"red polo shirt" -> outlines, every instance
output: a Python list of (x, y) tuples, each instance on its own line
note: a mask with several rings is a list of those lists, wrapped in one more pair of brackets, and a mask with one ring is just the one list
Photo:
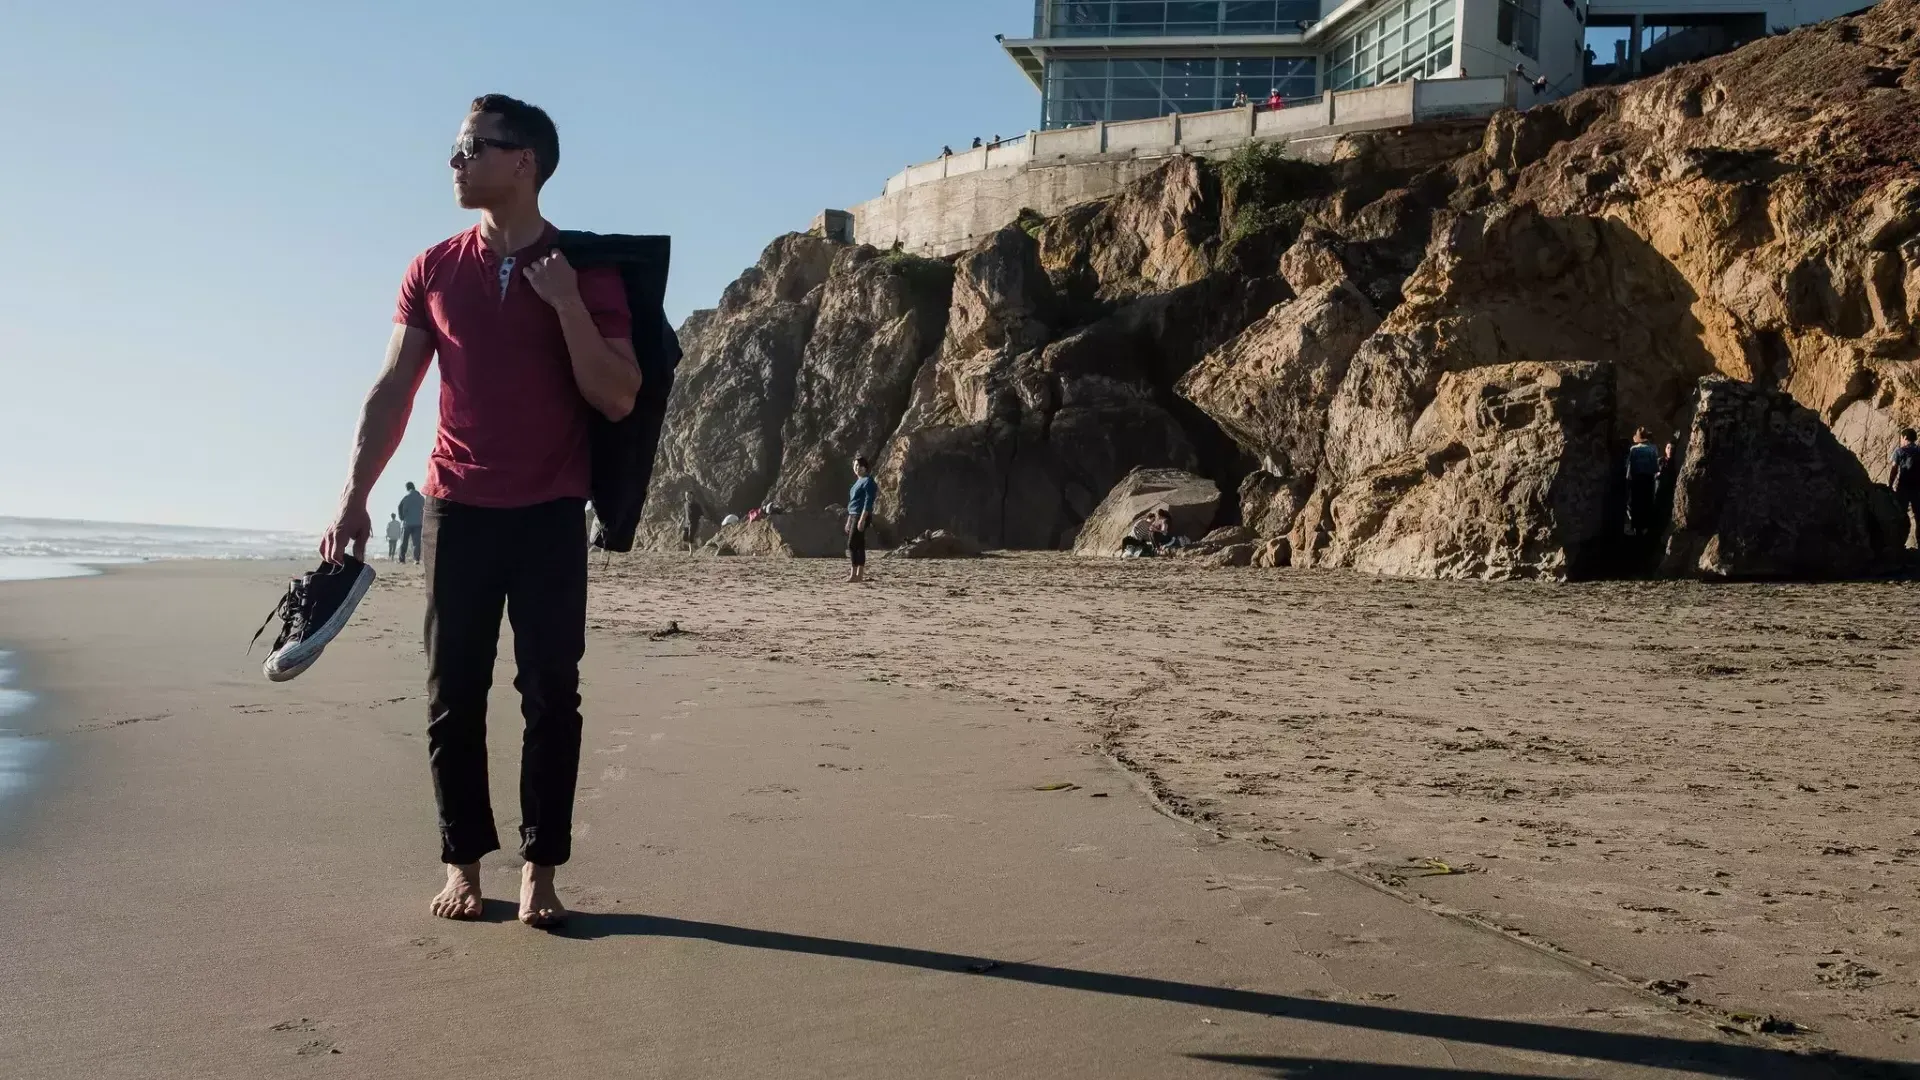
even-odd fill
[[(540, 240), (504, 258), (487, 249), (477, 226), (426, 250), (413, 261), (402, 283), (394, 321), (432, 333), (441, 379), (438, 430), (423, 489), (428, 496), (464, 505), (507, 508), (528, 506), (560, 498), (587, 498), (590, 490), (589, 406), (577, 388), (557, 313), (524, 281), (524, 265), (551, 252), (556, 232), (550, 224)], [(579, 270), (580, 293), (603, 338), (631, 339), (631, 320), (617, 269)]]

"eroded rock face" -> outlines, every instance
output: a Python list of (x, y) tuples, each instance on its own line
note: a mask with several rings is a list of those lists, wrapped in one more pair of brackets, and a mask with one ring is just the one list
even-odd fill
[(1579, 572), (1602, 533), (1611, 472), (1608, 433), (1613, 414), (1612, 387), (1605, 368), (1586, 363), (1519, 363), (1443, 374), (1432, 402), (1416, 419), (1408, 438), (1411, 448), (1317, 492), (1296, 524), (1291, 540), (1292, 564), (1353, 569), (1402, 576), (1502, 580), (1524, 578), (1560, 579)]
[(1674, 574), (1732, 578), (1807, 578), (1882, 574), (1901, 566), (1909, 530), (1906, 513), (1814, 413), (1785, 394), (1723, 378), (1703, 380), (1675, 487), (1673, 528), (1667, 543), (1666, 568)]
[(915, 371), (941, 339), (947, 306), (945, 264), (883, 256), (871, 248), (843, 246), (818, 237), (793, 234), (774, 240), (757, 263), (727, 290), (718, 309), (693, 313), (680, 330), (684, 358), (676, 378), (638, 542), (642, 550), (672, 550), (678, 546), (683, 498), (690, 492), (710, 519), (740, 513), (771, 500), (813, 508), (845, 496), (853, 454), (874, 454), (897, 422)]
[(1179, 469), (1136, 469), (1116, 484), (1081, 528), (1073, 550), (1076, 555), (1118, 555), (1132, 525), (1141, 516), (1164, 506), (1170, 513), (1174, 533), (1188, 538), (1201, 537), (1212, 531), (1222, 495), (1213, 481)]
[[(1253, 561), (1444, 577), (1564, 577), (1616, 566), (1623, 447), (1636, 426), (1665, 437), (1690, 425), (1701, 379), (1737, 379), (1773, 405), (1715, 405), (1704, 415), (1787, 426), (1818, 447), (1819, 468), (1736, 482), (1722, 460), (1704, 468), (1669, 573), (1871, 573), (1876, 499), (1819, 514), (1858, 521), (1835, 547), (1760, 537), (1822, 499), (1795, 486), (1834, 482), (1833, 445), (1878, 468), (1897, 429), (1920, 424), (1920, 19), (1920, 0), (1885, 0), (1864, 15), (1764, 39), (1737, 52), (1472, 126), (1438, 125), (1344, 137), (1321, 164), (1243, 160), (1227, 167), (1178, 158), (1121, 194), (1001, 230), (955, 263), (949, 301), (890, 278), (885, 258), (786, 237), (708, 313), (688, 321), (689, 366), (676, 395), (653, 504), (671, 519), (685, 489), (718, 514), (776, 495), (799, 506), (841, 497), (847, 456), (881, 442), (879, 540), (950, 528), (997, 547), (1063, 547), (1081, 532), (1115, 548), (1095, 507), (1134, 468), (1184, 469), (1232, 493), (1219, 514), (1260, 534)], [(1720, 488), (1742, 491), (1739, 515), (1701, 509)]]

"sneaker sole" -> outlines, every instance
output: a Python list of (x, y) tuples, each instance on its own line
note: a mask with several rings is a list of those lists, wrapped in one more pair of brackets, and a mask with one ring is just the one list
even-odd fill
[(270, 681), (280, 682), (291, 680), (312, 666), (326, 646), (342, 631), (375, 578), (375, 573), (371, 566), (363, 566), (359, 575), (334, 615), (316, 631), (297, 644), (269, 655), (263, 665), (263, 672)]

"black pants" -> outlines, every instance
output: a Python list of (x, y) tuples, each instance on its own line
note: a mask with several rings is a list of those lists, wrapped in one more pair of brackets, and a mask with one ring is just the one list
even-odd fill
[(866, 545), (865, 530), (858, 527), (857, 522), (852, 522), (848, 532), (847, 552), (851, 566), (856, 567), (864, 566), (866, 561)]
[(422, 543), (422, 525), (404, 525), (400, 542), (400, 561), (405, 563), (410, 545), (415, 562), (420, 562), (424, 560), (424, 551)]
[(1649, 474), (1645, 475), (1630, 475), (1627, 481), (1628, 509), (1628, 526), (1638, 533), (1648, 533), (1659, 528), (1655, 520), (1655, 513), (1658, 476)]
[(584, 652), (587, 586), (587, 546), (582, 500), (566, 499), (518, 509), (486, 509), (429, 499), (424, 523), (429, 711), (428, 747), (445, 863), (469, 864), (500, 847), (490, 803), (487, 767), (486, 716), (503, 606), (513, 629), (517, 678), (524, 720), (520, 784), (522, 858), (542, 866), (568, 862), (572, 811), (581, 740), (578, 664)]
[[(1920, 521), (1920, 490), (1903, 491), (1895, 489), (1895, 497), (1901, 508), (1903, 516), (1903, 526), (1905, 526), (1909, 515)], [(1902, 546), (1904, 547), (1908, 537), (1902, 536)]]

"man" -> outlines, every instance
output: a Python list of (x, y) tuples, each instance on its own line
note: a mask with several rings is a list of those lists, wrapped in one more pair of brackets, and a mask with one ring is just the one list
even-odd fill
[(1900, 432), (1899, 443), (1891, 452), (1891, 464), (1888, 482), (1900, 504), (1904, 515), (1913, 515), (1920, 506), (1920, 445), (1916, 445), (1916, 431), (1908, 427)]
[(329, 562), (366, 543), (367, 495), (402, 438), (414, 394), (436, 355), (441, 375), (439, 426), (425, 487), (424, 534), (430, 763), (448, 879), (430, 909), (445, 918), (476, 918), (482, 913), (479, 861), (499, 846), (489, 800), (485, 735), (486, 709), (503, 608), (513, 627), (517, 678), (525, 722), (521, 774), (521, 921), (534, 926), (553, 926), (567, 915), (554, 887), (555, 868), (567, 861), (581, 733), (577, 667), (584, 650), (587, 567), (584, 503), (590, 492), (589, 411), (617, 421), (633, 409), (641, 380), (623, 286), (617, 270), (576, 271), (554, 250), (555, 230), (541, 215), (538, 192), (558, 164), (558, 135), (546, 112), (502, 94), (474, 100), (449, 160), (457, 204), (480, 212), (479, 225), (430, 248), (414, 260), (403, 281), (384, 368), (365, 403), (341, 506), (321, 546)]
[(413, 483), (407, 482), (406, 493), (398, 504), (397, 515), (403, 527), (403, 533), (400, 546), (400, 561), (405, 563), (410, 546), (416, 563), (422, 560), (421, 538), (425, 499), (416, 489)]
[(404, 527), (400, 521), (397, 513), (390, 515), (390, 519), (386, 526), (386, 537), (388, 545), (388, 560), (395, 560), (398, 545), (405, 531)]
[(689, 490), (684, 496), (683, 509), (683, 526), (681, 539), (690, 553), (696, 550), (699, 526), (702, 516), (702, 509)]
[(865, 581), (865, 535), (870, 523), (878, 491), (877, 484), (869, 474), (870, 468), (868, 460), (863, 456), (857, 456), (852, 463), (856, 479), (850, 490), (845, 530), (848, 538), (847, 551), (851, 568), (848, 583), (860, 583)]
[(1643, 427), (1635, 430), (1633, 443), (1628, 450), (1626, 474), (1628, 501), (1627, 507), (1628, 519), (1626, 531), (1629, 536), (1649, 535), (1657, 530), (1654, 518), (1658, 482), (1663, 463), (1659, 448), (1653, 443), (1649, 430)]

